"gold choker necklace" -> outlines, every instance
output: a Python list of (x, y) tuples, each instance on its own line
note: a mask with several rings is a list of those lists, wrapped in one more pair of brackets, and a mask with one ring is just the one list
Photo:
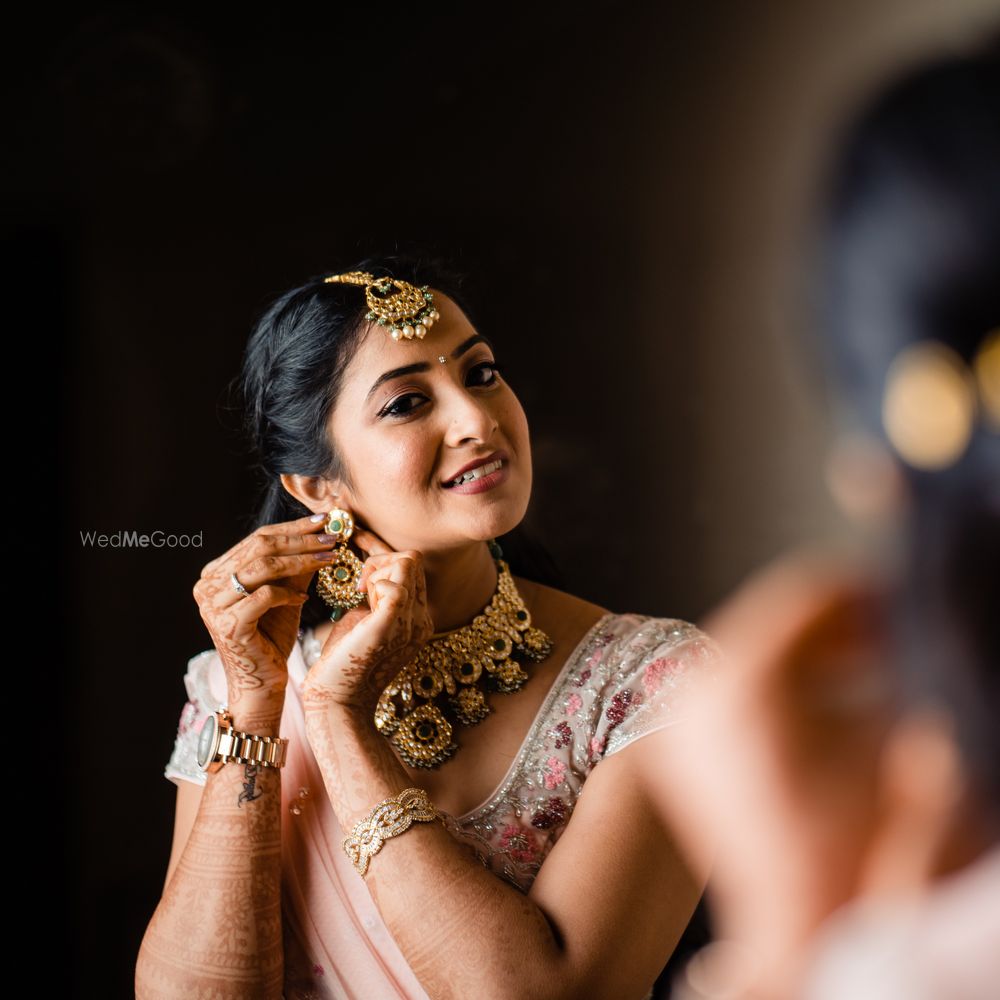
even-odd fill
[[(475, 725), (492, 711), (485, 698), (488, 692), (511, 693), (522, 687), (529, 677), (519, 661), (539, 662), (549, 655), (554, 645), (547, 634), (531, 625), (531, 619), (496, 542), (490, 545), (498, 570), (498, 585), (490, 604), (469, 625), (432, 636), (414, 660), (401, 670), (379, 697), (374, 720), (377, 729), (388, 738), (402, 759), (412, 767), (435, 768), (452, 756), (460, 748), (452, 741), (453, 727), (442, 708), (446, 707), (454, 720), (466, 726)], [(443, 705), (434, 704), (440, 695)]]

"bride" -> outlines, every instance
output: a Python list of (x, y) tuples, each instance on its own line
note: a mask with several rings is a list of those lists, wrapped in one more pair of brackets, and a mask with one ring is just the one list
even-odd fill
[[(706, 874), (689, 868), (650, 802), (660, 759), (669, 752), (686, 682), (718, 662), (711, 638), (686, 621), (611, 611), (541, 582), (515, 563), (514, 540), (532, 494), (532, 460), (527, 419), (488, 342), (472, 325), (449, 273), (395, 258), (362, 261), (355, 271), (313, 279), (281, 296), (259, 319), (249, 341), (240, 383), (246, 419), (267, 483), (256, 529), (205, 566), (193, 592), (213, 645), (188, 661), (185, 703), (166, 774), (177, 786), (175, 831), (164, 891), (143, 938), (136, 967), (136, 997), (579, 997), (643, 998), (649, 992), (694, 911)], [(607, 522), (595, 527), (594, 563), (609, 559)]]

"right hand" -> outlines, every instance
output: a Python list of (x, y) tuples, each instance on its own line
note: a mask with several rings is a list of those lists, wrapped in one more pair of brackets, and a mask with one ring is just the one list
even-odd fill
[[(227, 679), (230, 709), (244, 701), (261, 702), (282, 698), (288, 681), (287, 660), (297, 640), (302, 605), (308, 597), (308, 585), (314, 573), (331, 559), (334, 542), (323, 539), (324, 521), (314, 522), (308, 514), (297, 520), (262, 526), (204, 567), (193, 591), (200, 613), (223, 663)], [(230, 575), (234, 572), (250, 595), (244, 597), (233, 588)]]

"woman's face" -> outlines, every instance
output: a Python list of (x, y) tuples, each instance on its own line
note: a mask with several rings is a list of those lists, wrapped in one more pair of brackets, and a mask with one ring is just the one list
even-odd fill
[[(394, 549), (441, 550), (492, 538), (513, 529), (524, 516), (530, 498), (532, 471), (527, 419), (516, 396), (498, 372), (492, 350), (453, 301), (436, 291), (433, 301), (441, 316), (423, 339), (393, 341), (384, 329), (375, 325), (367, 331), (347, 367), (328, 430), (351, 483), (335, 485), (342, 503)], [(450, 484), (460, 472), (501, 461), (497, 471), (456, 486)]]

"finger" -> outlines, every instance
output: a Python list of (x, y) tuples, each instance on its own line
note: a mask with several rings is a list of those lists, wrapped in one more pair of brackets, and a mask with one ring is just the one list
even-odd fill
[(369, 601), (372, 608), (372, 615), (380, 614), (384, 617), (404, 608), (409, 599), (409, 590), (403, 584), (387, 579), (379, 579), (372, 582), (369, 592)]
[(308, 514), (290, 521), (276, 523), (268, 525), (264, 525), (257, 529), (261, 533), (298, 534), (304, 532), (322, 531), (328, 518), (328, 512), (321, 512), (317, 514)]
[[(235, 549), (230, 551), (223, 562), (211, 576), (224, 577), (235, 571), (244, 585), (250, 586), (246, 576), (255, 572), (259, 578), (253, 581), (255, 585), (261, 583), (260, 568), (250, 569), (252, 561), (304, 554), (313, 558), (303, 558), (300, 565), (288, 563), (286, 575), (293, 576), (308, 574), (314, 565), (330, 561), (328, 556), (339, 540), (336, 536), (323, 533), (276, 533), (256, 534), (247, 538)], [(268, 572), (267, 579), (274, 579), (282, 574)]]
[(242, 566), (237, 576), (247, 589), (254, 589), (266, 582), (288, 582), (293, 578), (305, 577), (307, 582), (318, 569), (334, 561), (336, 554), (328, 549), (319, 551), (294, 555), (263, 555)]
[[(416, 590), (416, 581), (422, 574), (422, 557), (419, 552), (407, 550), (402, 552), (395, 552), (379, 555), (370, 556), (364, 564), (358, 589), (364, 591), (376, 574), (383, 574), (383, 578), (395, 579), (399, 582), (408, 582), (408, 586)], [(394, 575), (387, 572), (389, 567), (401, 567), (405, 576), (400, 576), (397, 571)]]
[[(277, 584), (304, 594), (308, 591), (309, 582), (316, 571), (333, 560), (329, 551), (291, 556), (263, 556), (241, 567), (235, 575), (239, 583), (251, 594), (267, 583)], [(243, 599), (244, 595), (236, 589), (230, 576), (223, 585), (221, 580), (210, 600), (212, 607), (220, 609), (228, 607)]]
[(308, 595), (277, 585), (265, 584), (241, 600), (231, 611), (236, 623), (234, 638), (245, 643), (253, 639), (259, 619), (271, 608), (286, 605), (301, 604)]
[(329, 536), (324, 535), (326, 514), (318, 521), (313, 521), (314, 515), (307, 515), (293, 521), (261, 526), (243, 538), (221, 555), (204, 566), (201, 575), (205, 577), (224, 572), (228, 575), (237, 561), (246, 559), (246, 553), (269, 544), (274, 546), (275, 551), (312, 551), (329, 544)]
[(382, 539), (374, 533), (366, 529), (356, 527), (351, 539), (362, 551), (370, 555), (383, 555), (390, 554), (395, 551)]

